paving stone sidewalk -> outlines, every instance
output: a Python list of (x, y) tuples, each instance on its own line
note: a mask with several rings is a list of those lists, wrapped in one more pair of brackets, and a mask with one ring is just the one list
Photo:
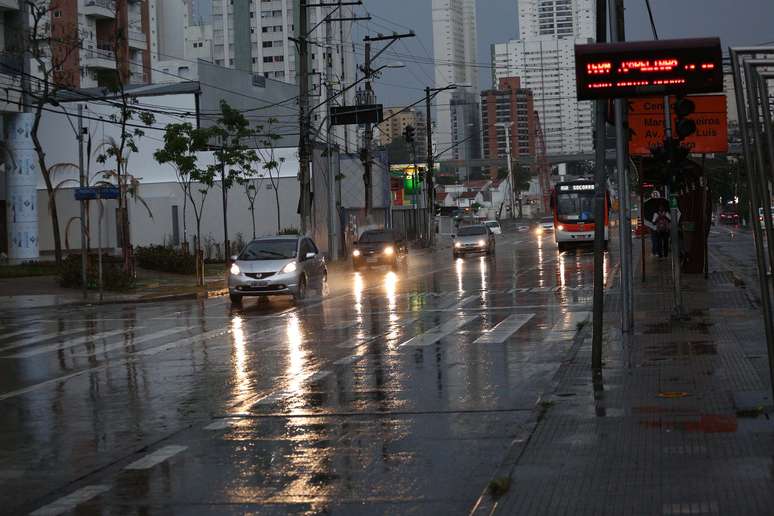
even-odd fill
[[(624, 339), (618, 330), (618, 301), (613, 294), (607, 296), (603, 376), (595, 382), (591, 372), (591, 328), (587, 329), (558, 374), (556, 390), (542, 402), (544, 410), (532, 433), (511, 451), (515, 461), (507, 493), (494, 503), (493, 513), (521, 515), (774, 515), (774, 421), (769, 419), (770, 389), (760, 308), (754, 295), (718, 262), (710, 262), (710, 276), (684, 276), (684, 302), (690, 318), (686, 321), (671, 321), (672, 295), (669, 262), (647, 257), (648, 282), (641, 284), (638, 268), (635, 274), (635, 333)], [(639, 251), (635, 245), (635, 265), (639, 263)]]

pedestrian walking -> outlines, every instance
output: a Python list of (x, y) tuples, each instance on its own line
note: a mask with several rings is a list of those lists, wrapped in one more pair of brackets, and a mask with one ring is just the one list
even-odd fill
[(671, 221), (670, 215), (662, 204), (654, 215), (653, 218), (653, 223), (655, 227), (656, 233), (655, 245), (658, 256), (662, 258), (668, 257), (669, 251), (669, 244)]

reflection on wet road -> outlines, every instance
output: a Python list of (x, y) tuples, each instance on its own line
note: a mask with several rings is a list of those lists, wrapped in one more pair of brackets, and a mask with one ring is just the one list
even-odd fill
[(348, 512), (443, 514), (467, 512), (554, 375), (591, 303), (592, 256), (584, 251), (559, 254), (550, 236), (541, 237), (528, 233), (507, 233), (498, 238), (496, 256), (452, 260), (450, 249), (413, 253), (404, 271), (330, 272), (330, 293), (324, 298), (312, 296), (299, 307), (281, 299), (264, 302), (247, 300), (241, 309), (231, 309), (226, 299), (27, 311), (4, 314), (0, 320), (0, 407), (4, 416), (0, 432), (0, 504), (15, 513), (57, 514), (75, 509), (82, 513), (211, 514), (322, 512), (339, 508)]

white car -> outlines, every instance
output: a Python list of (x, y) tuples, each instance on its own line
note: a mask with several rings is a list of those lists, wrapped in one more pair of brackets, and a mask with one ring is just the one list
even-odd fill
[(490, 230), (493, 234), (498, 235), (502, 234), (502, 230), (500, 225), (498, 221), (494, 220), (487, 220), (483, 222)]

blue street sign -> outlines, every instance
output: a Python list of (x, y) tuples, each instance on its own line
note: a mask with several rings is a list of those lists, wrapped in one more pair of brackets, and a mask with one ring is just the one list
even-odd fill
[(99, 187), (91, 187), (75, 188), (75, 200), (80, 201), (102, 199), (118, 199), (120, 194), (118, 187), (112, 186), (103, 186)]

